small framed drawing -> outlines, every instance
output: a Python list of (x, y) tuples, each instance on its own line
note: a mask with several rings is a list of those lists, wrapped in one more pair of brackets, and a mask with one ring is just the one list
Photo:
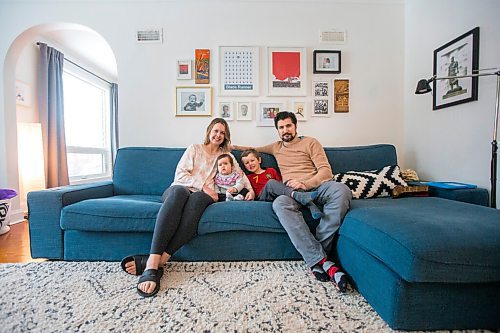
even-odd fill
[(452, 78), (455, 76), (477, 73), (479, 60), (479, 26), (444, 45), (434, 51), (434, 62), (433, 75), (439, 77), (453, 77), (448, 79), (433, 80), (433, 110), (437, 110), (442, 108), (477, 100), (478, 98), (478, 77), (466, 78)]
[(233, 120), (233, 103), (231, 102), (220, 101), (218, 105), (219, 105), (218, 109), (220, 117), (226, 120)]
[(341, 51), (327, 50), (315, 50), (313, 53), (313, 74), (336, 74), (341, 73)]
[(268, 102), (260, 102), (257, 112), (257, 126), (265, 126), (274, 127), (274, 118), (278, 112), (286, 110), (284, 103)]
[(328, 81), (313, 81), (313, 94), (312, 94), (314, 98), (326, 98), (330, 96), (330, 82)]
[(200, 87), (177, 86), (176, 89), (176, 103), (175, 116), (211, 116), (212, 94), (212, 89), (210, 86)]
[(31, 104), (31, 95), (30, 86), (26, 83), (20, 81), (16, 81), (15, 83), (16, 99), (16, 104), (19, 105), (29, 107)]
[(333, 99), (334, 107), (334, 113), (349, 113), (349, 99), (350, 101), (349, 92), (349, 79), (334, 79), (334, 95)]
[(253, 102), (238, 102), (237, 105), (237, 111), (236, 109), (237, 115), (237, 120), (247, 121), (252, 120), (253, 110)]
[(192, 61), (190, 60), (178, 60), (177, 63), (177, 79), (180, 80), (191, 80), (192, 78)]
[(330, 116), (329, 107), (329, 100), (327, 99), (314, 99), (313, 102), (313, 108), (311, 116), (316, 117), (328, 117)]
[(259, 47), (233, 47), (221, 46), (219, 49), (220, 61), (219, 70), (220, 68), (219, 91), (220, 96), (259, 96)]
[(268, 96), (306, 96), (307, 94), (306, 86), (307, 78), (307, 69), (306, 48), (279, 47), (268, 47)]
[(298, 121), (306, 121), (307, 119), (307, 106), (306, 102), (302, 101), (294, 101), (293, 104), (293, 111)]

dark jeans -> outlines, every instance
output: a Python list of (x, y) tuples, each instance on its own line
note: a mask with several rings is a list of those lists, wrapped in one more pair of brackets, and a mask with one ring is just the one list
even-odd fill
[(176, 251), (193, 238), (196, 234), (199, 221), (204, 211), (210, 204), (214, 203), (213, 199), (207, 194), (203, 192), (190, 192), (185, 186), (175, 185), (166, 189), (162, 196), (163, 203), (157, 216), (150, 252), (152, 254), (163, 254), (163, 252), (173, 255)]

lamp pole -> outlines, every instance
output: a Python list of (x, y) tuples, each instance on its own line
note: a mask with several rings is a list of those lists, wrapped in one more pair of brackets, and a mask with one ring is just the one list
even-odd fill
[[(419, 94), (425, 93), (431, 91), (429, 84), (430, 83), (437, 80), (443, 80), (455, 78), (467, 78), (496, 75), (497, 77), (496, 101), (495, 110), (494, 126), (493, 131), (493, 138), (491, 144), (491, 153), (490, 176), (491, 185), (490, 194), (490, 207), (496, 208), (496, 200), (497, 178), (497, 150), (498, 152), (497, 134), (499, 113), (500, 95), (500, 70), (495, 69), (495, 72), (481, 73), (476, 73), (465, 75), (438, 77), (435, 75), (428, 80), (426, 86), (424, 80), (422, 80), (427, 89), (420, 91), (419, 88), (421, 82), (419, 82), (416, 93)], [(487, 69), (492, 70), (493, 68)]]

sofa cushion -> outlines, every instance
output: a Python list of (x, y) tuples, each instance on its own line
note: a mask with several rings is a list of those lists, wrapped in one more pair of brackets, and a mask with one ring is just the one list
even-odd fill
[(347, 214), (339, 232), (341, 237), (346, 237), (359, 246), (363, 250), (384, 263), (405, 280), (411, 282), (443, 282), (458, 283), (491, 282), (500, 280), (500, 210), (433, 197), (410, 197), (397, 199), (383, 198), (353, 201), (351, 209)]
[(64, 230), (73, 230), (103, 232), (153, 232), (157, 214), (161, 206), (161, 196), (135, 195), (120, 195), (112, 197), (86, 200), (64, 207), (61, 216), (61, 228)]
[(398, 185), (407, 186), (407, 184), (401, 176), (400, 169), (396, 164), (392, 166), (387, 166), (378, 170), (368, 171), (350, 171), (343, 173), (338, 173), (334, 175), (333, 180), (345, 184), (350, 188), (355, 199), (361, 199), (377, 197), (384, 197), (392, 195), (392, 190)]

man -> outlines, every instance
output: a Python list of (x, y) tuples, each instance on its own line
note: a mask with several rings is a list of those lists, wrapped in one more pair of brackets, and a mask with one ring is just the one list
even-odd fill
[[(278, 163), (285, 185), (300, 191), (318, 191), (318, 196), (314, 199), (314, 203), (323, 205), (324, 214), (317, 227), (315, 235), (311, 233), (300, 211), (301, 204), (289, 196), (282, 195), (276, 198), (273, 203), (273, 209), (294, 246), (304, 259), (317, 279), (321, 281), (331, 280), (341, 292), (345, 292), (347, 285), (347, 276), (327, 256), (331, 249), (334, 236), (340, 226), (341, 222), (349, 208), (352, 196), (350, 189), (344, 184), (332, 181), (333, 176), (331, 167), (321, 144), (313, 137), (297, 136), (297, 120), (294, 113), (285, 111), (277, 114), (274, 119), (275, 126), (281, 140), (266, 146), (254, 148), (258, 151), (274, 155)], [(236, 150), (244, 147), (235, 146)]]

